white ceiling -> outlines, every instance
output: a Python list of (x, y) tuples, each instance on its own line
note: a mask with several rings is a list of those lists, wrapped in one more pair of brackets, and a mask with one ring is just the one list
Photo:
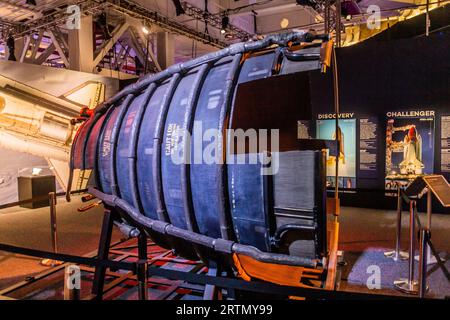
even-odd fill
[[(287, 22), (287, 28), (308, 28), (309, 25), (321, 22), (323, 18), (310, 8), (296, 5), (296, 0), (208, 0), (208, 11), (212, 14), (229, 15), (231, 24), (236, 27), (250, 34), (265, 34), (283, 31), (281, 21)], [(36, 0), (37, 6), (26, 5), (26, 0), (0, 0), (0, 24), (5, 23), (25, 24), (31, 21), (42, 17), (52, 10), (57, 10), (60, 6), (77, 3), (84, 0)], [(205, 23), (187, 15), (176, 16), (172, 0), (133, 0), (143, 6), (184, 24), (190, 28), (201, 32), (205, 32)], [(206, 44), (196, 42), (183, 36), (175, 35), (176, 61), (185, 60), (217, 49)], [(368, 5), (373, 4), (379, 5), (382, 9), (395, 9), (409, 4), (426, 2), (426, 0), (404, 0), (400, 1), (386, 0), (358, 0), (360, 7), (364, 10)], [(229, 42), (238, 41), (238, 39), (230, 40), (225, 38), (218, 29), (208, 25), (208, 33), (213, 37), (219, 39), (223, 42)], [(182, 0), (195, 7), (205, 10), (205, 0)]]

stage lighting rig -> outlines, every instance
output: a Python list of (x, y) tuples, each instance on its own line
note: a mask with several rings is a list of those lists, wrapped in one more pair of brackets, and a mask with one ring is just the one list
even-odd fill
[(319, 7), (320, 3), (320, 1), (318, 0), (296, 0), (297, 4), (303, 6), (310, 7), (315, 10), (316, 9)]
[(221, 33), (224, 34), (225, 34), (229, 26), (229, 17), (226, 15), (222, 17), (221, 24)]
[(181, 0), (172, 0), (173, 3), (175, 7), (176, 11), (176, 16), (179, 16), (185, 14), (185, 11), (180, 1)]
[(112, 38), (112, 35), (109, 29), (108, 23), (107, 20), (107, 16), (105, 12), (102, 12), (97, 18), (95, 22), (97, 26), (101, 29), (104, 36), (106, 40), (108, 40)]
[(6, 42), (6, 46), (8, 47), (9, 54), (8, 59), (10, 61), (17, 61), (17, 60), (15, 56), (15, 40), (11, 35), (7, 38)]
[(347, 20), (350, 20), (352, 17), (353, 16), (361, 14), (361, 10), (356, 2), (352, 0), (348, 1), (345, 1), (341, 2), (341, 15), (345, 17), (346, 17)]

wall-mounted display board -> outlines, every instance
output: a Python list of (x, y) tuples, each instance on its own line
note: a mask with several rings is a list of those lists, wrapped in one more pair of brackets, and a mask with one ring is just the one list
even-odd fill
[[(352, 186), (352, 192), (342, 192), (342, 204), (369, 207), (395, 208), (395, 198), (386, 198), (386, 189), (397, 188), (392, 178), (397, 176), (402, 180), (428, 174), (442, 174), (448, 181), (450, 177), (450, 91), (448, 85), (450, 81), (450, 46), (450, 31), (431, 33), (428, 37), (414, 37), (394, 40), (376, 38), (367, 40), (357, 45), (337, 49), (337, 56), (340, 103), (339, 127), (343, 134), (345, 161), (347, 168), (340, 168), (340, 187)], [(312, 70), (310, 77), (312, 116), (310, 120), (312, 137), (331, 139), (335, 133), (333, 76), (331, 72), (324, 74)], [(334, 176), (334, 166), (328, 165), (328, 176)], [(442, 207), (435, 202), (435, 208), (442, 211)], [(348, 162), (349, 151), (353, 162)], [(345, 184), (346, 177), (350, 184)]]
[(440, 169), (442, 173), (445, 173), (450, 174), (450, 115), (443, 115), (441, 118), (441, 167)]
[(377, 117), (369, 117), (365, 118), (359, 118), (359, 172), (361, 177), (368, 178), (376, 179), (379, 173), (377, 164), (379, 160), (378, 154), (380, 142), (379, 141), (379, 125)]

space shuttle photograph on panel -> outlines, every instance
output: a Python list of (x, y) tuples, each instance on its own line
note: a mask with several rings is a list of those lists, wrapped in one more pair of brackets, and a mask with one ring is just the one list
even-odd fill
[[(92, 109), (99, 103), (105, 100), (107, 82), (101, 77), (82, 73), (39, 66), (27, 65), (25, 69), (22, 64), (11, 69), (10, 62), (5, 61), (0, 64), (0, 151), (5, 157), (0, 158), (0, 205), (13, 202), (18, 200), (17, 187), (17, 177), (23, 176), (54, 175), (56, 179), (56, 190), (61, 192), (66, 190), (69, 171), (68, 163), (71, 143), (79, 125), (71, 120), (79, 117), (82, 111)], [(54, 81), (62, 74), (71, 79), (70, 87), (65, 81)], [(33, 73), (34, 81), (30, 82), (30, 73)], [(11, 163), (10, 158), (16, 160)]]
[[(395, 187), (391, 182), (397, 179), (412, 179), (420, 175), (433, 173), (434, 157), (434, 116), (432, 111), (422, 112), (389, 112), (386, 127), (386, 189), (394, 189)], [(394, 115), (394, 117), (389, 118), (389, 115)], [(419, 116), (409, 116), (417, 114)]]
[[(340, 188), (356, 188), (356, 119), (340, 119), (339, 124), (338, 131), (336, 136), (335, 120), (317, 120), (317, 137), (323, 139), (334, 140), (338, 135), (340, 143), (340, 153), (338, 158), (339, 168), (339, 179), (338, 184)], [(328, 154), (326, 163), (327, 167), (327, 185), (331, 187), (335, 186), (336, 157)]]

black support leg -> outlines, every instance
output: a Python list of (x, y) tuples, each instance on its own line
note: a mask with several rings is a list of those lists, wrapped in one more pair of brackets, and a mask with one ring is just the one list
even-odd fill
[[(114, 219), (116, 215), (114, 211), (109, 209), (105, 209), (104, 214), (101, 233), (99, 242), (97, 259), (102, 260), (107, 260), (109, 255), (109, 251), (111, 242), (112, 231), (114, 223)], [(92, 292), (98, 300), (102, 300), (105, 280), (106, 270), (106, 266), (96, 266), (95, 271)]]
[[(214, 285), (207, 284), (206, 286), (205, 284), (205, 289), (203, 297), (203, 300), (214, 300), (221, 299), (220, 288), (219, 288)], [(221, 272), (219, 266), (215, 263), (211, 263), (208, 267), (208, 271), (207, 275), (210, 276), (220, 276)]]
[(139, 300), (148, 300), (147, 279), (147, 237), (144, 231), (140, 229), (140, 233), (138, 237), (138, 255), (139, 259), (137, 263), (137, 272), (138, 288)]

